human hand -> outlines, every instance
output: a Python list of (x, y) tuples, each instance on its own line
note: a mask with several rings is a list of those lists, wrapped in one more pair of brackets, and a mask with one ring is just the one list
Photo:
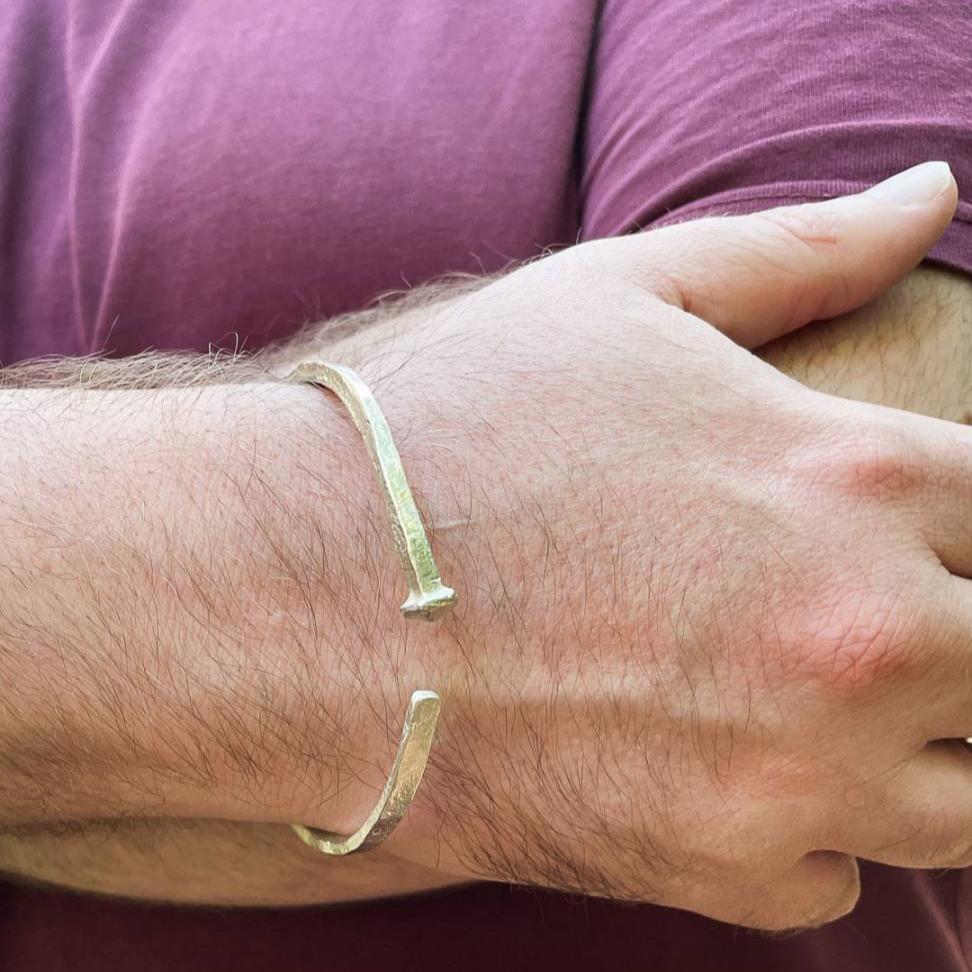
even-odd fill
[[(447, 867), (460, 877), (483, 873), (494, 877), (505, 872), (515, 879), (539, 881), (560, 886), (579, 887), (608, 894), (642, 897), (655, 895), (661, 900), (676, 900), (660, 873), (658, 852), (648, 855), (638, 865), (634, 880), (640, 882), (637, 886), (629, 879), (623, 884), (616, 879), (619, 858), (628, 857), (626, 865), (630, 870), (633, 840), (645, 841), (652, 833), (646, 826), (631, 826), (629, 835), (612, 848), (608, 856), (608, 866), (599, 871), (586, 862), (583, 867), (571, 861), (579, 859), (583, 863), (586, 850), (581, 847), (581, 837), (577, 838), (577, 848), (568, 848), (575, 858), (564, 858), (559, 865), (565, 869), (560, 876), (553, 874), (543, 855), (557, 854), (559, 846), (570, 839), (564, 824), (564, 811), (556, 806), (556, 788), (558, 781), (558, 768), (570, 755), (556, 738), (545, 737), (534, 741), (534, 747), (543, 745), (541, 765), (545, 772), (536, 782), (533, 792), (545, 784), (550, 799), (551, 792), (554, 796), (552, 820), (560, 834), (554, 833), (554, 842), (549, 842), (547, 836), (527, 830), (520, 832), (511, 829), (519, 821), (525, 826), (536, 827), (536, 821), (543, 818), (543, 808), (535, 799), (519, 808), (526, 812), (519, 817), (515, 814), (518, 808), (510, 806), (509, 783), (504, 787), (498, 786), (496, 781), (513, 780), (513, 776), (504, 776), (502, 764), (498, 769), (483, 759), (483, 745), (488, 742), (493, 748), (489, 754), (493, 763), (501, 758), (500, 746), (506, 745), (504, 732), (495, 732), (498, 723), (489, 721), (500, 714), (500, 710), (492, 711), (486, 706), (486, 719), (479, 723), (474, 719), (465, 718), (443, 727), (444, 732), (438, 749), (439, 763), (437, 771), (431, 772), (410, 820), (414, 827), (414, 832), (404, 831), (386, 845), (379, 854), (326, 864), (329, 877), (324, 886), (315, 877), (324, 863), (319, 857), (291, 837), (289, 841), (282, 836), (277, 844), (274, 829), (254, 824), (248, 832), (244, 824), (234, 824), (235, 829), (229, 830), (217, 820), (211, 823), (201, 821), (188, 828), (185, 824), (168, 825), (167, 821), (160, 821), (151, 841), (146, 839), (146, 829), (152, 830), (152, 821), (135, 821), (141, 828), (130, 837), (125, 830), (114, 829), (106, 831), (97, 827), (90, 831), (82, 829), (52, 834), (39, 833), (35, 838), (27, 839), (22, 835), (0, 845), (0, 859), (5, 869), (36, 875), (45, 879), (74, 886), (95, 888), (104, 892), (141, 895), (170, 899), (195, 900), (234, 901), (238, 903), (269, 902), (280, 904), (298, 900), (306, 901), (339, 900), (363, 895), (396, 893), (458, 879), (441, 868)], [(793, 374), (798, 375), (801, 381), (837, 393), (889, 402), (893, 401), (906, 407), (942, 414), (948, 414), (968, 401), (963, 395), (961, 383), (965, 358), (959, 359), (953, 352), (950, 359), (946, 358), (945, 335), (941, 334), (942, 346), (922, 346), (920, 368), (912, 370), (911, 376), (903, 375), (899, 387), (887, 387), (888, 377), (903, 367), (898, 352), (891, 353), (902, 341), (895, 343), (895, 337), (904, 338), (904, 344), (928, 338), (929, 334), (939, 335), (939, 322), (944, 318), (955, 329), (963, 318), (961, 303), (953, 292), (955, 287), (944, 298), (940, 289), (929, 295), (915, 290), (916, 281), (920, 274), (911, 274), (903, 291), (902, 286), (895, 287), (886, 298), (868, 305), (867, 311), (842, 316), (834, 326), (818, 327), (800, 333), (782, 343), (777, 343), (769, 353), (771, 361)], [(406, 625), (405, 630), (408, 640), (409, 651), (401, 654), (407, 660), (404, 669), (396, 678), (406, 679), (407, 685), (424, 684), (434, 685), (444, 691), (451, 676), (458, 676), (454, 683), (447, 711), (458, 717), (462, 715), (462, 678), (470, 669), (463, 664), (454, 664), (457, 646), (471, 646), (475, 651), (470, 657), (481, 664), (482, 658), (492, 646), (481, 637), (479, 642), (460, 633), (460, 639), (445, 644), (444, 651), (436, 627), (417, 629)], [(410, 328), (418, 328), (417, 334), (421, 339), (420, 344), (429, 342), (429, 312), (423, 305), (404, 312), (399, 308), (382, 316), (394, 317), (393, 329), (400, 334), (397, 338), (390, 338), (388, 334), (375, 333), (374, 326), (359, 335), (368, 345), (367, 349), (349, 347), (345, 341), (344, 352), (356, 354), (362, 369), (378, 376), (384, 371), (393, 371), (390, 367), (405, 351), (408, 358), (408, 343), (403, 341), (404, 332)], [(438, 462), (448, 458), (442, 473), (452, 470), (453, 475), (439, 477), (434, 470), (428, 470), (421, 465), (426, 441), (424, 436), (408, 436), (407, 417), (400, 413), (394, 420), (409, 458), (415, 457), (418, 464), (413, 472), (417, 484), (455, 483), (462, 480), (455, 473), (453, 455), (462, 458), (463, 437), (456, 437), (453, 441), (442, 437), (446, 429), (439, 425), (438, 447), (431, 455)], [(748, 907), (740, 919), (752, 923), (768, 923), (771, 919), (781, 924), (794, 924), (814, 920), (812, 910), (787, 914), (781, 909), (768, 917), (766, 912), (767, 898), (777, 892), (778, 884), (783, 893), (791, 893), (786, 883), (777, 881), (771, 872), (765, 887), (740, 892), (740, 902)], [(914, 237), (910, 249), (917, 253), (924, 239), (930, 237), (936, 219), (941, 221), (946, 218), (950, 201), (946, 194), (925, 216), (927, 222), (916, 227), (900, 214), (890, 213), (888, 232), (911, 232)], [(604, 744), (599, 743), (598, 736), (590, 733), (590, 719), (586, 717), (583, 709), (578, 709), (575, 690), (575, 711), (587, 720), (583, 723), (585, 732), (575, 743), (579, 750), (592, 748), (592, 753), (601, 754), (600, 772), (610, 771), (610, 762), (604, 759), (605, 754), (609, 759), (616, 758), (618, 727), (611, 728), (610, 719), (605, 723), (609, 728), (603, 733)], [(387, 654), (389, 645), (394, 644), (394, 624), (390, 627), (375, 627), (374, 612), (369, 609), (368, 631), (361, 630), (362, 649), (366, 654), (374, 651), (379, 658)], [(497, 812), (487, 820), (487, 826), (494, 826), (497, 838), (504, 833), (518, 835), (521, 841), (532, 834), (536, 839), (536, 846), (516, 859), (511, 856), (517, 853), (517, 844), (509, 839), (496, 841), (492, 846), (484, 837), (483, 830), (484, 824), (480, 818), (483, 806), (488, 808), (490, 799), (497, 798)], [(602, 828), (602, 842), (618, 831), (617, 811), (608, 806), (602, 811), (590, 809), (591, 792), (580, 792), (578, 823), (583, 828), (585, 818), (591, 822), (600, 811), (607, 815), (614, 813), (614, 818), (606, 815), (607, 825), (614, 830), (606, 830), (604, 823), (598, 823)], [(522, 733), (526, 725), (523, 720), (524, 714), (536, 723), (536, 711), (517, 712), (516, 701), (510, 701), (511, 691), (509, 685), (500, 685), (505, 697), (505, 712), (513, 711), (518, 716), (512, 721), (511, 750), (523, 750), (524, 740)], [(646, 736), (646, 742), (635, 748), (629, 758), (640, 774), (631, 771), (627, 776), (629, 787), (634, 785), (640, 780), (647, 780), (649, 785), (643, 786), (648, 798), (658, 799), (659, 784), (653, 783), (653, 767), (637, 768), (638, 753), (647, 752), (647, 742), (651, 741)], [(467, 598), (476, 591), (476, 581), (496, 583), (496, 571), (490, 569), (488, 564), (475, 573), (464, 562), (455, 564), (450, 575), (463, 574), (463, 585)], [(883, 274), (891, 276), (910, 259), (908, 246), (890, 254), (886, 263), (871, 263), (872, 278), (877, 279)], [(461, 733), (476, 733), (481, 724), (485, 732), (477, 744), (468, 746), (469, 757), (482, 760), (482, 772), (478, 777), (474, 771), (476, 764), (461, 766), (462, 753), (457, 750)], [(703, 889), (708, 882), (732, 879), (725, 876), (727, 866), (724, 859), (708, 863), (708, 867), (696, 867), (697, 881)], [(445, 549), (441, 552), (448, 554), (451, 546), (455, 560), (456, 538), (462, 539), (461, 522), (450, 529), (441, 529), (446, 525), (440, 516), (438, 523), (440, 528), (435, 545)], [(436, 804), (447, 804), (442, 815), (444, 842), (442, 857), (437, 857), (430, 853), (429, 828), (439, 825), (439, 818), (435, 816)], [(361, 750), (373, 763), (379, 786), (387, 767), (384, 763), (384, 748), (379, 741), (369, 741)], [(743, 799), (736, 790), (759, 785), (755, 766), (747, 779), (734, 771), (729, 774), (728, 791), (736, 803)], [(780, 848), (778, 844), (771, 849), (777, 858), (760, 849), (758, 853), (753, 855), (752, 874), (764, 873), (779, 858)], [(665, 723), (657, 714), (643, 717), (643, 721), (649, 731), (658, 734), (653, 743), (656, 751), (664, 741)], [(561, 669), (573, 675), (576, 683), (581, 665), (577, 662), (573, 647), (568, 645), (562, 653)], [(706, 799), (711, 803), (719, 798), (721, 790), (710, 781), (699, 788), (698, 813), (704, 811)], [(645, 626), (646, 632), (631, 644), (631, 648), (647, 645), (653, 649), (656, 639), (661, 647), (667, 650), (665, 639), (657, 639), (651, 627), (655, 622), (652, 618)], [(420, 868), (405, 861), (396, 862), (391, 849), (396, 846), (402, 848), (404, 853), (421, 857), (428, 866)], [(699, 721), (700, 739), (715, 739), (714, 745), (720, 742), (719, 737), (712, 732), (713, 718), (711, 713), (702, 713), (708, 722)], [(479, 705), (496, 688), (490, 684), (488, 671), (484, 684), (477, 689), (466, 693), (467, 699), (475, 701), (478, 690)], [(381, 400), (387, 406), (394, 406), (395, 381), (394, 377), (380, 389)], [(635, 672), (641, 676), (645, 702), (657, 704), (662, 695), (643, 679), (643, 672)], [(367, 702), (375, 703), (374, 693), (362, 685), (364, 692), (359, 689), (356, 707), (367, 712)], [(600, 647), (598, 657), (610, 662), (613, 657), (629, 668), (631, 664), (622, 651), (613, 653)], [(620, 686), (629, 699), (639, 686), (637, 680), (629, 677)], [(387, 600), (390, 605), (390, 614), (394, 615), (394, 599), (376, 595), (365, 600), (380, 607)], [(497, 640), (501, 650), (509, 640), (509, 622), (506, 621), (505, 634), (503, 625), (496, 626), (500, 636)], [(282, 351), (289, 356), (317, 353), (315, 348), (308, 346), (302, 351), (296, 346)], [(534, 679), (534, 684), (529, 684), (523, 698), (528, 702), (535, 700), (539, 691)], [(450, 811), (447, 799), (450, 786), (458, 789), (460, 798)], [(317, 400), (311, 396), (309, 412), (315, 417), (315, 424), (322, 419)], [(422, 657), (426, 653), (425, 667), (429, 669), (428, 676), (414, 671), (414, 662)], [(215, 881), (211, 866), (205, 863), (223, 857), (224, 863), (219, 870), (219, 879)], [(433, 493), (433, 505), (445, 509), (456, 505), (457, 500), (446, 496), (444, 503), (436, 500)], [(725, 272), (730, 268), (724, 256), (711, 262), (714, 269)], [(474, 800), (473, 813), (466, 818), (462, 816), (463, 799)], [(684, 812), (684, 804), (672, 799), (670, 812), (667, 803), (663, 809), (668, 813)], [(394, 722), (398, 717), (395, 700), (389, 698), (388, 718)], [(568, 619), (583, 614), (575, 602), (569, 605), (564, 598), (564, 606), (570, 608)], [(499, 660), (509, 669), (510, 663), (490, 649), (487, 656), (494, 665)], [(612, 799), (626, 797), (636, 804), (640, 796), (620, 791), (611, 795)], [(773, 794), (773, 779), (763, 784), (776, 802), (771, 805), (779, 808), (781, 799)], [(589, 590), (603, 590), (606, 586), (603, 580), (593, 576)], [(427, 639), (431, 636), (437, 648), (436, 657), (428, 657)], [(662, 681), (663, 672), (659, 672), (658, 683), (661, 689), (672, 692), (671, 683)], [(376, 659), (369, 660), (363, 655), (359, 660), (359, 665), (370, 670)], [(359, 821), (355, 816), (356, 811), (349, 811), (346, 823), (353, 828)], [(727, 716), (723, 731), (729, 735), (735, 731), (733, 723)], [(561, 685), (561, 706), (570, 703), (571, 697)], [(752, 739), (744, 739), (743, 751), (751, 754), (754, 750)], [(710, 690), (721, 687), (724, 681), (732, 690), (732, 679), (722, 678), (717, 685), (707, 686)], [(302, 740), (307, 734), (308, 730), (294, 722), (294, 728)], [(947, 409), (941, 396), (946, 385), (951, 390)], [(311, 787), (316, 805), (320, 803), (320, 785)], [(591, 522), (607, 522), (602, 513), (591, 514)], [(382, 530), (375, 540), (380, 548), (387, 544)], [(534, 596), (534, 605), (538, 596), (542, 598), (559, 592), (545, 590)], [(454, 305), (447, 313), (466, 313), (464, 307)], [(557, 729), (557, 711), (554, 707), (550, 727)], [(717, 762), (711, 769), (719, 780), (723, 776)], [(284, 816), (280, 819), (312, 819), (301, 812), (294, 817)], [(729, 694), (726, 710), (731, 716), (736, 710), (730, 711), (730, 703), (735, 705), (733, 696)], [(872, 335), (874, 346), (862, 344), (863, 336)], [(314, 334), (309, 334), (302, 340), (305, 345), (314, 344)], [(535, 677), (543, 674), (543, 664), (533, 666)], [(590, 707), (582, 696), (585, 710), (597, 716), (596, 709)], [(785, 297), (793, 295), (786, 287), (775, 291)], [(908, 710), (902, 710), (899, 717), (903, 720), (913, 717)], [(528, 633), (521, 629), (521, 643), (530, 648), (530, 643), (523, 636)], [(782, 327), (789, 326), (786, 317), (781, 315), (777, 319)], [(780, 691), (781, 696), (792, 698), (792, 688)], [(758, 225), (748, 224), (748, 233), (759, 232)], [(643, 244), (639, 241), (622, 241), (625, 247)], [(837, 347), (831, 347), (826, 343), (832, 338), (841, 342)], [(471, 824), (467, 838), (459, 825)], [(867, 378), (868, 385), (852, 380), (855, 376)], [(342, 650), (337, 653), (339, 657), (351, 649), (352, 645), (344, 645)], [(593, 657), (589, 655), (584, 662), (590, 672)], [(764, 318), (752, 318), (756, 325), (766, 325)], [(619, 576), (631, 576), (631, 570), (626, 566)], [(851, 265), (846, 272), (853, 277), (858, 271)], [(504, 456), (504, 462), (496, 468), (502, 469), (512, 461)], [(467, 535), (469, 539), (475, 539), (471, 523)], [(319, 730), (314, 730), (313, 738), (321, 743)], [(322, 818), (321, 823), (335, 823), (332, 817)], [(585, 692), (589, 695), (598, 687), (592, 684)], [(954, 331), (952, 340), (953, 348), (960, 331)], [(346, 469), (340, 481), (346, 483), (349, 475)], [(673, 236), (669, 234), (659, 234), (663, 242)], [(738, 811), (741, 819), (747, 819), (744, 808)], [(334, 682), (334, 672), (327, 669), (330, 682)], [(353, 457), (357, 457), (359, 450), (356, 445), (351, 451)], [(524, 524), (517, 518), (516, 529), (522, 530)], [(739, 222), (730, 221), (728, 228), (739, 227)], [(321, 433), (316, 427), (311, 438), (318, 438)], [(639, 668), (644, 669), (647, 664), (636, 658)], [(578, 546), (582, 552), (589, 548), (585, 542)], [(880, 215), (882, 211), (880, 207), (872, 210), (875, 216)], [(800, 311), (793, 320), (797, 321), (806, 314)], [(619, 610), (626, 607), (624, 600), (618, 602)], [(588, 639), (588, 646), (592, 643), (597, 647), (597, 639)], [(712, 237), (700, 241), (706, 245), (712, 242)], [(774, 837), (779, 842), (780, 834), (777, 826)], [(736, 283), (747, 278), (736, 274)], [(859, 282), (865, 291), (868, 284), (865, 280)], [(244, 832), (252, 835), (246, 840), (241, 839)], [(881, 247), (884, 243), (879, 236), (876, 246)], [(552, 579), (562, 575), (562, 568), (557, 575), (549, 574)], [(251, 812), (259, 814), (263, 813), (255, 806)], [(511, 855), (510, 861), (504, 861), (503, 854)], [(704, 396), (699, 396), (701, 406), (705, 406)], [(464, 623), (472, 612), (458, 620)], [(807, 786), (813, 784), (808, 771)], [(327, 349), (326, 357), (332, 357), (331, 348)], [(560, 712), (561, 724), (565, 710), (561, 707)], [(491, 300), (486, 309), (492, 310), (494, 305)], [(524, 656), (528, 662), (531, 656), (529, 650)], [(662, 598), (649, 602), (663, 604)], [(779, 901), (784, 906), (793, 899)], [(440, 361), (442, 348), (436, 348)], [(673, 783), (676, 777), (673, 772), (669, 774)], [(889, 304), (892, 293), (898, 296)], [(397, 573), (397, 567), (392, 563), (391, 570)], [(734, 754), (733, 761), (738, 768), (738, 760)], [(786, 782), (787, 777), (781, 773), (781, 781)], [(957, 285), (965, 283), (959, 280), (951, 282)], [(848, 300), (864, 299), (860, 297), (848, 297)], [(934, 376), (934, 388), (928, 386)], [(686, 880), (692, 880), (692, 874), (686, 874)], [(768, 683), (761, 686), (766, 694)], [(555, 556), (548, 563), (558, 563)], [(397, 724), (390, 731), (397, 734)], [(704, 858), (695, 863), (707, 864)], [(759, 340), (758, 336), (750, 336), (750, 340)], [(744, 238), (752, 242), (752, 238), (744, 234)], [(356, 614), (349, 605), (352, 618)], [(350, 795), (354, 788), (350, 786), (347, 791)], [(573, 868), (573, 874), (567, 871), (568, 866)], [(764, 247), (760, 252), (769, 256)], [(872, 280), (871, 286), (881, 286)], [(148, 854), (148, 866), (143, 859)], [(943, 308), (942, 299), (949, 305)], [(737, 740), (730, 735), (734, 746)], [(659, 853), (665, 852), (667, 848), (660, 848)], [(615, 436), (623, 430), (615, 429)], [(482, 340), (481, 331), (476, 340)], [(741, 639), (740, 643), (745, 649), (746, 645)], [(682, 649), (688, 653), (689, 645)], [(625, 553), (623, 542), (620, 551)], [(731, 645), (728, 637), (724, 643)], [(660, 786), (663, 795), (666, 788)], [(390, 657), (395, 661), (395, 652)], [(232, 870), (228, 870), (232, 859)], [(502, 310), (502, 303), (496, 309)], [(424, 821), (419, 815), (425, 814)], [(757, 646), (757, 651), (765, 650)], [(434, 798), (430, 803), (427, 797)], [(695, 657), (689, 652), (690, 659)], [(598, 728), (595, 718), (594, 727)]]
[(923, 169), (925, 198), (897, 199), (887, 184), (865, 195), (747, 217), (699, 221), (637, 237), (586, 244), (537, 262), (435, 312), (420, 327), (360, 335), (330, 354), (356, 366), (377, 391), (432, 518), (439, 563), (464, 600), (451, 621), (409, 645), (411, 673), (442, 693), (445, 705), (433, 764), (409, 820), (389, 842), (405, 857), (460, 873), (662, 903), (757, 927), (780, 928), (825, 921), (849, 910), (859, 893), (855, 856), (907, 866), (957, 866), (972, 859), (972, 759), (961, 743), (939, 742), (972, 733), (967, 649), (972, 631), (972, 548), (972, 432), (943, 422), (821, 395), (792, 382), (732, 342), (754, 347), (810, 320), (844, 313), (880, 293), (921, 258), (947, 223), (955, 201), (954, 183), (943, 169)]

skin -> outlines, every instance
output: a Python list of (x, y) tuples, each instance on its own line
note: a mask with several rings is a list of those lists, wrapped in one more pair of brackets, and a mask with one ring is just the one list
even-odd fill
[[(139, 820), (0, 837), (0, 866), (9, 873), (49, 883), (112, 895), (190, 903), (298, 905), (372, 898), (377, 887), (389, 894), (412, 893), (455, 882), (435, 871), (403, 861), (382, 848), (358, 857), (326, 860), (296, 839), (289, 828), (224, 821)], [(972, 281), (947, 271), (923, 266), (862, 309), (801, 330), (763, 348), (760, 356), (807, 386), (835, 395), (887, 405), (953, 421), (972, 422)]]
[[(861, 197), (575, 247), (416, 315), (392, 316), (363, 332), (335, 333), (330, 354), (357, 367), (379, 396), (431, 524), (442, 575), (464, 594), (459, 609), (437, 625), (405, 628), (388, 593), (401, 583), (343, 416), (310, 390), (277, 385), (86, 393), (73, 390), (4, 393), (7, 477), (1, 545), (14, 578), (2, 621), (3, 676), (11, 691), (0, 724), (3, 821), (21, 831), (100, 818), (218, 818), (253, 824), (294, 821), (351, 831), (373, 803), (409, 688), (434, 685), (445, 703), (434, 755), (416, 804), (382, 851), (444, 880), (500, 879), (674, 905), (754, 927), (784, 929), (843, 915), (858, 897), (857, 856), (911, 867), (967, 864), (972, 804), (967, 751), (945, 740), (971, 735), (967, 666), (972, 574), (972, 430), (931, 418), (835, 398), (797, 383), (747, 352), (818, 318), (838, 317), (870, 301), (915, 265), (947, 223), (955, 202), (954, 182), (936, 167)], [(340, 487), (319, 472), (340, 468)]]

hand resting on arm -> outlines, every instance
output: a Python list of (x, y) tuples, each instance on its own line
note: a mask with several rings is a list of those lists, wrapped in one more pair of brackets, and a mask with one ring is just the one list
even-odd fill
[(334, 339), (327, 356), (355, 365), (379, 396), (432, 525), (439, 566), (464, 598), (454, 617), (427, 628), (406, 627), (395, 614), (399, 583), (362, 458), (337, 409), (315, 392), (264, 382), (151, 391), (8, 390), (5, 431), (17, 468), (2, 498), (11, 589), (2, 665), (12, 692), (3, 719), (4, 821), (19, 826), (131, 816), (307, 823), (352, 830), (379, 787), (409, 689), (434, 686), (445, 700), (439, 745), (415, 807), (386, 852), (450, 879), (499, 878), (667, 903), (759, 927), (785, 927), (835, 917), (856, 899), (854, 855), (923, 867), (962, 863), (969, 857), (969, 754), (940, 740), (970, 734), (964, 651), (970, 628), (970, 432), (943, 422), (828, 397), (798, 385), (718, 334), (754, 347), (814, 318), (840, 315), (876, 296), (917, 262), (949, 219), (955, 189), (948, 181), (926, 202), (901, 206), (880, 193), (756, 217), (700, 222), (635, 238), (582, 245), (420, 313)]

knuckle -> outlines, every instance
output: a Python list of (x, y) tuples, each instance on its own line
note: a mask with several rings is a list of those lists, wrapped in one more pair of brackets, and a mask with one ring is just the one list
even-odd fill
[[(758, 222), (763, 231), (756, 236), (769, 238), (760, 242), (761, 257), (776, 270), (797, 276), (789, 315), (791, 319), (800, 323), (827, 315), (827, 308), (835, 304), (846, 305), (852, 303), (853, 284), (845, 261), (839, 258), (842, 234), (834, 214), (828, 208), (811, 205), (778, 208), (759, 215)], [(827, 279), (827, 287), (813, 287), (810, 282), (814, 277)]]
[(927, 622), (920, 598), (911, 598), (906, 585), (890, 585), (882, 581), (870, 581), (866, 578), (851, 578), (836, 593), (822, 598), (812, 607), (805, 623), (809, 636), (804, 659), (814, 680), (837, 689), (841, 693), (869, 693), (879, 683), (908, 668), (922, 655), (921, 646), (928, 641)]
[[(713, 302), (732, 282), (732, 270), (723, 259), (713, 260), (711, 256), (712, 240), (705, 230), (719, 219), (712, 218), (685, 222), (618, 238), (598, 240), (581, 245), (597, 247), (590, 253), (590, 259), (595, 260), (601, 276), (610, 276), (622, 281), (628, 286), (688, 313), (695, 313), (699, 307)], [(704, 268), (705, 273), (698, 273), (699, 268)]]
[(853, 437), (838, 445), (826, 456), (819, 457), (818, 475), (841, 494), (855, 501), (866, 500), (882, 501), (892, 498), (902, 499), (920, 490), (925, 484), (926, 477), (922, 463), (903, 435), (897, 430), (873, 429), (856, 430)]
[(775, 234), (782, 238), (784, 243), (795, 244), (831, 259), (841, 240), (841, 235), (832, 214), (824, 207), (808, 206), (791, 206), (768, 210), (758, 214), (758, 218)]
[[(633, 276), (644, 290), (663, 301), (693, 315), (699, 308), (712, 304), (732, 279), (732, 271), (723, 260), (713, 260), (707, 252), (711, 245), (705, 229), (714, 223), (714, 219), (689, 221), (646, 232), (644, 238), (655, 258), (640, 262)], [(685, 267), (692, 270), (692, 286), (686, 286), (682, 278)], [(705, 273), (693, 272), (699, 268), (705, 268)]]

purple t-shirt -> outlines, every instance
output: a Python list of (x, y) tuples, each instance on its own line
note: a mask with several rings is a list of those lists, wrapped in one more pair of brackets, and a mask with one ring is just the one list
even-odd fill
[[(960, 0), (466, 0), (329, 0), (0, 0), (0, 359), (5, 365), (37, 354), (131, 353), (150, 348), (256, 347), (323, 316), (360, 307), (379, 294), (453, 271), (491, 271), (555, 245), (712, 213), (735, 212), (854, 190), (915, 162), (941, 157), (952, 163), (962, 196), (957, 219), (933, 252), (937, 261), (972, 273), (972, 8)], [(252, 972), (265, 969), (511, 969), (795, 970), (964, 970), (972, 953), (971, 872), (923, 873), (864, 865), (862, 903), (854, 915), (818, 931), (773, 941), (695, 916), (651, 906), (627, 906), (491, 885), (392, 902), (292, 912), (221, 913), (134, 905), (10, 887), (0, 888), (0, 966), (7, 972), (117, 969)]]

